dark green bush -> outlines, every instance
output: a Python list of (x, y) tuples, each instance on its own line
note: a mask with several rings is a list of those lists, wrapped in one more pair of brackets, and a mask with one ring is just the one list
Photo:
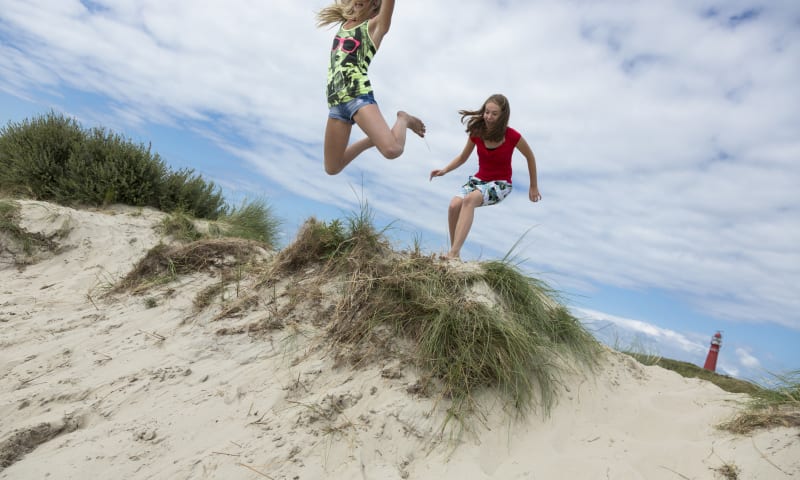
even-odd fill
[(0, 130), (0, 191), (65, 204), (78, 204), (98, 206), (114, 203), (152, 207), (168, 212), (180, 210), (196, 218), (215, 219), (229, 212), (222, 195), (213, 182), (207, 182), (190, 169), (170, 171), (159, 156), (143, 145), (135, 144), (119, 135), (100, 128), (84, 129), (73, 119), (51, 112), (45, 115), (17, 123), (11, 122)]
[(162, 179), (157, 202), (160, 210), (169, 212), (179, 209), (197, 218), (202, 218), (214, 220), (227, 213), (223, 197), (214, 184), (204, 180), (191, 169), (182, 169), (176, 172), (169, 172)]
[(55, 200), (57, 195), (58, 181), (64, 176), (71, 154), (86, 136), (76, 121), (51, 112), (47, 115), (17, 123), (10, 123), (0, 130), (0, 190), (16, 194), (28, 195), (41, 200)]
[(151, 154), (149, 148), (133, 144), (116, 134), (97, 128), (85, 133), (83, 141), (76, 145), (69, 158), (64, 174), (58, 181), (60, 197), (54, 200), (64, 203), (74, 202), (92, 205), (103, 205), (113, 203), (120, 203), (137, 206), (159, 207), (157, 200), (162, 181), (167, 169), (157, 154)]

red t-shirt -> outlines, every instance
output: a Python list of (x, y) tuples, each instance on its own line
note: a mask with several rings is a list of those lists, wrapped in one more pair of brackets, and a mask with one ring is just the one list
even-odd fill
[(494, 181), (501, 180), (511, 183), (512, 173), (512, 156), (515, 148), (522, 135), (511, 127), (507, 127), (503, 143), (494, 149), (488, 149), (481, 137), (469, 137), (477, 147), (479, 166), (478, 172), (474, 176), (483, 181)]

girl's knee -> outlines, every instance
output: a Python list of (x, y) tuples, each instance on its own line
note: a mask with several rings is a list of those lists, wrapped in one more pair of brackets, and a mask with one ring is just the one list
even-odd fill
[(324, 167), (325, 171), (328, 175), (335, 175), (339, 173), (343, 170), (344, 166), (341, 162), (333, 162), (326, 159), (324, 163)]
[(404, 146), (397, 144), (394, 145), (386, 146), (379, 149), (381, 153), (385, 158), (390, 159), (395, 159), (399, 157), (403, 154), (404, 150)]
[(326, 174), (331, 175), (331, 176), (336, 175), (341, 172), (342, 169), (340, 168), (334, 168), (329, 166), (325, 166), (325, 170)]
[(468, 205), (474, 206), (472, 207), (477, 207), (483, 204), (483, 196), (480, 191), (474, 190), (470, 194), (466, 196), (465, 201)]

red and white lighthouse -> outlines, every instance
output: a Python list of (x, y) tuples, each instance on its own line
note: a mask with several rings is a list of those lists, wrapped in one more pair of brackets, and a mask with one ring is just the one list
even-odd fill
[(716, 369), (716, 365), (720, 348), (722, 341), (722, 336), (720, 331), (717, 331), (712, 337), (708, 354), (705, 362), (704, 369), (714, 372)]

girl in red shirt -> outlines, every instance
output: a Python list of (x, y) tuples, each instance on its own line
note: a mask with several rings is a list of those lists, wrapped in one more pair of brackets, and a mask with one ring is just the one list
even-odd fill
[(431, 171), (430, 178), (444, 175), (464, 164), (477, 145), (479, 167), (477, 173), (469, 177), (468, 181), (462, 188), (462, 192), (451, 200), (448, 213), (448, 220), (451, 248), (446, 257), (450, 259), (459, 259), (461, 250), (473, 222), (475, 208), (486, 205), (491, 205), (501, 202), (512, 190), (512, 157), (515, 147), (526, 158), (530, 177), (529, 199), (534, 203), (542, 199), (538, 189), (535, 157), (529, 145), (519, 132), (509, 127), (510, 108), (508, 100), (503, 94), (494, 94), (487, 99), (478, 111), (460, 110), (462, 123), (466, 122), (469, 137), (461, 154), (456, 157), (444, 168)]

